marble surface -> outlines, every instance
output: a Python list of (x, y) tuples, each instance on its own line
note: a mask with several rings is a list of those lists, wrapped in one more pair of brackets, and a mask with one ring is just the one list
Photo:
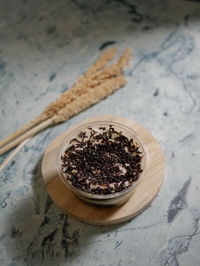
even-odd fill
[[(0, 137), (3, 138), (39, 114), (44, 107), (62, 92), (70, 87), (81, 74), (93, 63), (107, 46), (114, 43), (121, 52), (129, 45), (134, 52), (131, 68), (126, 74), (128, 82), (125, 88), (121, 89), (105, 100), (71, 119), (63, 124), (44, 131), (30, 140), (0, 174), (0, 266), (45, 265), (61, 265), (106, 266), (147, 265), (200, 266), (200, 163), (200, 106), (200, 5), (199, 1), (127, 0), (112, 1), (106, 0), (102, 1), (66, 0), (54, 1), (42, 0), (0, 0)], [(117, 226), (94, 227), (80, 223), (64, 215), (54, 204), (48, 196), (41, 177), (41, 158), (49, 143), (64, 130), (88, 117), (101, 113), (109, 113), (124, 116), (139, 122), (151, 132), (159, 142), (164, 152), (167, 166), (164, 183), (157, 197), (149, 208), (130, 222)], [(0, 158), (0, 164), (4, 161), (8, 154)]]

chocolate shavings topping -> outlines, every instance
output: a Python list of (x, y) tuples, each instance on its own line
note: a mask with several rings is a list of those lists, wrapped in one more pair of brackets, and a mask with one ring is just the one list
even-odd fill
[(137, 144), (131, 138), (130, 140), (120, 132), (116, 131), (111, 124), (109, 128), (101, 127), (96, 132), (93, 128), (89, 128), (89, 136), (83, 131), (81, 131), (77, 138), (72, 139), (70, 142), (71, 146), (66, 149), (61, 157), (62, 165), (62, 169), (66, 177), (74, 187), (91, 194), (99, 194), (101, 195), (119, 192), (130, 186), (133, 182), (137, 180), (142, 170), (141, 163), (142, 155)]

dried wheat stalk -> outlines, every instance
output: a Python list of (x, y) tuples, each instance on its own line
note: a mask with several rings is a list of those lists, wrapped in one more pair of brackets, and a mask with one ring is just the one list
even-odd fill
[(41, 116), (42, 119), (47, 119), (51, 117), (68, 104), (75, 100), (79, 96), (87, 92), (90, 88), (94, 88), (95, 87), (101, 83), (98, 79), (98, 75), (102, 72), (106, 65), (113, 59), (117, 52), (116, 48), (111, 48), (106, 51), (94, 65), (90, 67), (88, 71), (82, 76), (78, 79), (78, 81), (74, 84), (70, 90), (68, 90), (62, 94), (53, 102), (46, 107), (40, 116)]
[(126, 83), (125, 77), (123, 75), (113, 78), (98, 86), (93, 90), (90, 90), (86, 93), (82, 95), (76, 100), (62, 109), (55, 115), (52, 118), (53, 124), (57, 124), (65, 121), (71, 117), (93, 105), (103, 99), (107, 97), (116, 90), (124, 86)]
[(60, 110), (57, 114), (50, 118), (37, 125), (24, 134), (0, 149), (0, 156), (17, 145), (23, 141), (27, 138), (29, 138), (33, 136), (37, 133), (50, 126), (53, 125), (63, 122), (68, 119), (72, 116), (76, 114), (93, 105), (106, 97), (107, 97), (116, 90), (125, 85), (126, 83), (125, 77), (121, 75), (110, 80), (101, 85), (96, 87), (95, 90), (91, 90), (86, 93), (82, 95), (76, 100), (71, 103), (64, 108)]
[(41, 115), (34, 120), (38, 123), (31, 129), (2, 148), (0, 150), (0, 156), (4, 153), (17, 145), (25, 139), (34, 135), (45, 128), (51, 125), (59, 123), (64, 121), (108, 96), (114, 91), (119, 88), (125, 85), (126, 81), (123, 75), (123, 69), (128, 66), (132, 53), (130, 49), (127, 48), (124, 53), (117, 62), (108, 67), (104, 67), (114, 55), (116, 53), (115, 50), (110, 50), (111, 54), (105, 54), (99, 59), (95, 65), (90, 68), (84, 76), (79, 79), (72, 89), (69, 90), (64, 93), (54, 102), (47, 106)]
[[(49, 105), (44, 111), (41, 115), (43, 118), (47, 119), (58, 112), (60, 110), (73, 101), (79, 96), (98, 86), (99, 86), (108, 80), (112, 78), (117, 76), (122, 75), (124, 68), (128, 66), (129, 61), (132, 54), (131, 49), (127, 48), (124, 53), (115, 64), (113, 64), (109, 67), (105, 67), (110, 60), (112, 59), (116, 52), (116, 50), (109, 50), (109, 53), (106, 53), (95, 65), (91, 67), (85, 75), (78, 80), (76, 84), (72, 88), (72, 89), (67, 91), (60, 96), (57, 100)], [(99, 72), (103, 67), (104, 69)]]
[[(28, 123), (22, 127), (0, 142), (0, 147), (1, 147), (8, 143), (17, 137), (36, 125), (41, 122), (51, 117), (62, 108), (67, 104), (74, 100), (83, 93), (85, 93), (87, 89), (86, 86), (86, 81), (89, 80), (94, 79), (99, 72), (113, 59), (117, 52), (116, 48), (111, 48), (106, 51), (93, 66), (91, 66), (87, 72), (86, 71), (85, 75), (81, 76), (73, 87), (62, 94), (52, 103), (47, 106), (42, 113), (33, 120)], [(88, 85), (88, 89), (95, 86), (94, 85), (95, 81), (93, 81), (93, 82), (89, 87)]]

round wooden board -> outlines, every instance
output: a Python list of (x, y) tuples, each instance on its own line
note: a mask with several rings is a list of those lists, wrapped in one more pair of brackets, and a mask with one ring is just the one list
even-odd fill
[[(131, 219), (146, 209), (151, 203), (157, 194), (163, 181), (165, 172), (165, 162), (163, 153), (160, 146), (152, 135), (143, 127), (139, 124), (125, 118), (111, 115), (101, 115), (89, 119), (71, 128), (58, 137), (53, 141), (51, 143), (44, 154), (42, 162), (42, 173), (46, 188), (51, 198), (65, 213), (73, 218), (85, 223), (96, 225), (111, 225), (121, 223)], [(57, 167), (57, 158), (60, 144), (66, 134), (70, 133), (75, 128), (85, 123), (96, 121), (107, 121), (105, 120), (119, 122), (132, 128), (141, 136), (149, 152), (149, 166), (145, 176), (141, 182), (139, 183), (130, 199), (122, 206), (114, 207), (97, 207), (85, 203), (78, 199), (76, 195), (71, 190), (67, 188), (58, 176)]]

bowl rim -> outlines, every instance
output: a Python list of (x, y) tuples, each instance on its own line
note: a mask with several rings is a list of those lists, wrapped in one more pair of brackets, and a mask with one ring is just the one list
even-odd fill
[[(65, 185), (75, 193), (82, 196), (83, 197), (98, 200), (103, 200), (117, 198), (124, 195), (128, 193), (135, 188), (138, 183), (143, 179), (146, 173), (149, 163), (149, 155), (148, 150), (143, 140), (137, 132), (133, 129), (126, 125), (122, 124), (118, 122), (106, 120), (105, 121), (97, 120), (98, 121), (93, 121), (85, 123), (73, 129), (67, 134), (65, 135), (60, 144), (58, 153), (57, 170), (60, 178)], [(138, 179), (132, 183), (129, 187), (121, 191), (103, 195), (89, 193), (77, 188), (71, 184), (71, 183), (65, 176), (62, 170), (61, 161), (61, 156), (67, 145), (67, 144), (72, 138), (73, 133), (80, 130), (82, 129), (80, 128), (84, 128), (91, 125), (95, 125), (96, 124), (104, 124), (108, 125), (109, 124), (114, 126), (115, 125), (123, 128), (133, 133), (133, 139), (136, 140), (136, 143), (142, 151), (144, 161), (143, 163), (144, 167), (142, 173), (140, 174)]]

